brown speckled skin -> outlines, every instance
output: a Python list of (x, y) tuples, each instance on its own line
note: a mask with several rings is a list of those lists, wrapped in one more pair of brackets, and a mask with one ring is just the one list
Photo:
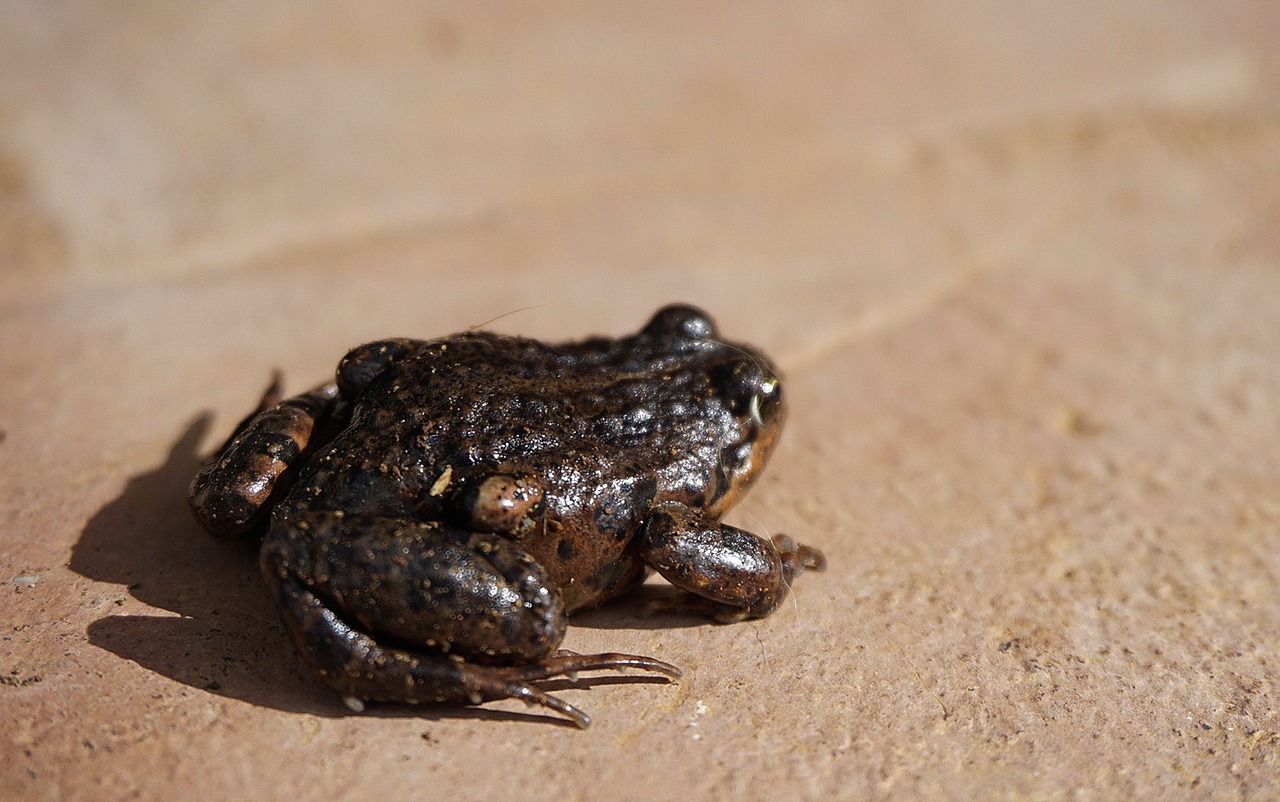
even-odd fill
[(774, 445), (784, 414), (778, 376), (763, 355), (744, 345), (722, 343), (706, 313), (688, 306), (669, 306), (634, 336), (554, 345), (486, 332), (470, 332), (432, 341), (388, 340), (357, 347), (340, 363), (336, 383), (278, 403), (269, 397), (193, 483), (192, 504), (201, 522), (218, 537), (250, 532), (267, 524), (261, 562), (291, 635), (312, 666), (356, 708), (363, 699), (474, 702), (511, 696), (552, 707), (585, 727), (586, 715), (528, 685), (528, 681), (580, 670), (634, 666), (675, 676), (673, 666), (630, 655), (556, 656), (568, 613), (628, 592), (653, 568), (691, 594), (677, 603), (726, 621), (766, 615), (779, 605), (796, 573), (823, 565), (820, 553), (781, 537), (771, 542), (718, 521), (754, 479)]

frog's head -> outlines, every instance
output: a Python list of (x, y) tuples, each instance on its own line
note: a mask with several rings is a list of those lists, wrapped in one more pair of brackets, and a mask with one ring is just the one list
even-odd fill
[(707, 376), (709, 393), (724, 413), (717, 437), (720, 443), (720, 495), (726, 508), (738, 494), (752, 483), (771, 453), (785, 418), (785, 409), (780, 378), (776, 369), (764, 354), (749, 345), (723, 341), (713, 320), (702, 310), (686, 305), (671, 305), (659, 310), (645, 328), (645, 334), (670, 341), (672, 350), (687, 354), (688, 366)]

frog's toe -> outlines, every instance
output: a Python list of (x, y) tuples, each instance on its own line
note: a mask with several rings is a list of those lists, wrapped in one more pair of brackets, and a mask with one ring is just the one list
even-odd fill
[(528, 686), (515, 686), (520, 692), (512, 694), (512, 698), (520, 699), (530, 706), (537, 705), (542, 706), (560, 713), (570, 720), (580, 729), (587, 729), (591, 723), (590, 717), (582, 710), (556, 697)]
[(464, 681), (470, 689), (467, 701), (476, 706), (487, 700), (517, 699), (531, 706), (541, 706), (559, 713), (583, 730), (589, 727), (592, 720), (585, 712), (559, 698), (526, 683), (512, 667), (490, 667), (466, 665), (462, 667)]
[(772, 542), (782, 560), (785, 567), (791, 571), (791, 576), (797, 575), (806, 570), (821, 572), (825, 570), (827, 566), (825, 555), (820, 550), (797, 542), (785, 534), (774, 535)]
[(682, 673), (678, 667), (657, 659), (638, 655), (611, 653), (584, 655), (571, 652), (561, 651), (557, 655), (529, 665), (513, 667), (509, 669), (522, 679), (532, 680), (571, 675), (584, 671), (633, 669), (652, 672), (671, 679), (678, 679)]
[(584, 729), (590, 725), (590, 718), (581, 710), (558, 698), (527, 684), (528, 682), (562, 676), (576, 682), (581, 671), (635, 669), (656, 673), (670, 679), (677, 679), (682, 673), (676, 666), (650, 657), (615, 653), (587, 655), (562, 650), (555, 655), (533, 664), (518, 666), (466, 666), (462, 669), (475, 690), (469, 700), (475, 705), (486, 699), (513, 698), (554, 710)]

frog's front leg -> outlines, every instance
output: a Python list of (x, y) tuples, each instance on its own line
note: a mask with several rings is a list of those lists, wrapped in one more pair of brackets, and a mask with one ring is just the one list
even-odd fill
[(559, 592), (536, 562), (516, 544), (497, 535), (471, 532), (418, 521), (345, 515), (339, 512), (310, 512), (291, 520), (276, 520), (264, 543), (261, 562), (289, 633), (308, 663), (357, 711), (365, 701), (480, 703), (487, 700), (516, 698), (557, 711), (581, 727), (589, 726), (589, 718), (576, 708), (528, 684), (532, 681), (596, 669), (640, 668), (674, 678), (680, 673), (672, 666), (650, 658), (619, 654), (570, 655), (555, 653), (565, 631), (565, 616)]
[(820, 571), (825, 568), (825, 559), (820, 551), (795, 542), (785, 535), (775, 536), (771, 542), (744, 530), (720, 523), (699, 510), (677, 503), (656, 506), (645, 523), (640, 542), (640, 551), (644, 560), (671, 583), (693, 594), (655, 605), (652, 609), (665, 609), (703, 614), (726, 623), (767, 616), (785, 599), (795, 577), (807, 569)]
[(192, 482), (189, 500), (197, 521), (216, 538), (227, 538), (246, 534), (257, 529), (269, 512), (272, 500), (279, 497), (291, 481), (293, 470), (306, 454), (314, 450), (324, 428), (339, 403), (336, 385), (328, 384), (291, 398), (280, 401), (278, 376), (265, 393), (257, 411), (244, 420), (224, 445), (201, 469)]

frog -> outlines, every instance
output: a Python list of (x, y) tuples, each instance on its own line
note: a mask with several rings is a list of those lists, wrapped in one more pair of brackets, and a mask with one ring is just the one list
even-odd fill
[(634, 669), (674, 682), (680, 669), (657, 658), (622, 653), (580, 654), (560, 649), (569, 616), (632, 592), (655, 571), (679, 590), (650, 603), (646, 612), (690, 613), (724, 624), (767, 616), (780, 606), (800, 573), (825, 569), (823, 552), (782, 535), (763, 537), (720, 520), (756, 480), (777, 443), (786, 414), (779, 371), (757, 347), (724, 340), (707, 312), (685, 303), (663, 306), (634, 334), (557, 343), (475, 329), (431, 340), (392, 337), (355, 347), (340, 360), (334, 380), (292, 397), (283, 398), (278, 372), (258, 406), (201, 467), (191, 486), (190, 505), (199, 524), (216, 539), (259, 537), (260, 568), (288, 635), (310, 669), (357, 713), (369, 702), (477, 705), (500, 699), (521, 699), (586, 729), (590, 716), (542, 687), (542, 680), (600, 670)]

